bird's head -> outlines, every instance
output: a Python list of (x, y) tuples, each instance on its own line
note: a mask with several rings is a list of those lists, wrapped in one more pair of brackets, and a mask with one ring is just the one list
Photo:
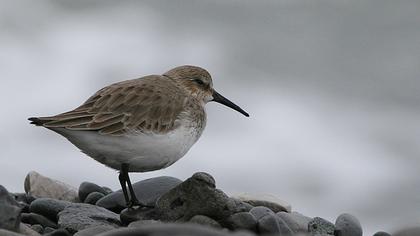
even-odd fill
[(223, 104), (239, 112), (248, 117), (250, 115), (247, 113), (238, 106), (229, 100), (218, 93), (214, 90), (211, 76), (208, 71), (202, 68), (195, 66), (188, 65), (184, 65), (171, 69), (163, 75), (172, 79), (182, 86), (192, 96), (204, 104), (213, 101)]

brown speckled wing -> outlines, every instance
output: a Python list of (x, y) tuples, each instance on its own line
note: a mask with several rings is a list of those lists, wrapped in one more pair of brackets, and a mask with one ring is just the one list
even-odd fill
[(176, 84), (166, 77), (155, 75), (151, 75), (138, 79), (125, 81), (113, 84), (100, 90), (79, 107), (69, 112), (63, 113), (55, 116), (38, 118), (42, 123), (42, 125), (48, 128), (65, 128), (71, 130), (83, 130), (98, 131), (102, 134), (113, 135), (117, 136), (133, 132), (154, 133), (163, 133), (175, 129), (177, 124), (176, 121), (183, 108), (186, 95)]

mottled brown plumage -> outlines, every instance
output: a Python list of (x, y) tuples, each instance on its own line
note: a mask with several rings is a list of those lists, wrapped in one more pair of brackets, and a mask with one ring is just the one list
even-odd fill
[[(200, 109), (200, 104), (199, 97), (207, 96), (211, 95), (210, 86), (211, 78), (209, 73), (203, 69), (197, 69), (197, 67), (188, 66), (178, 69), (169, 71), (163, 75), (152, 75), (141, 78), (119, 82), (108, 86), (98, 91), (83, 104), (74, 110), (50, 117), (39, 117), (37, 122), (48, 128), (64, 128), (72, 130), (97, 131), (102, 134), (117, 136), (127, 134), (139, 132), (161, 134), (177, 128), (177, 120), (183, 110), (191, 110)], [(192, 81), (196, 78), (201, 78), (207, 81), (207, 93), (199, 94), (200, 88)], [(198, 116), (205, 116), (204, 111), (198, 110)], [(198, 99), (189, 100), (191, 94)]]

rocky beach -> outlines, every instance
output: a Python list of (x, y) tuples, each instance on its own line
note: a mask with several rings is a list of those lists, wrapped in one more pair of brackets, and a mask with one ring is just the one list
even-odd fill
[[(336, 222), (330, 222), (320, 217), (312, 217), (306, 216), (293, 209), (289, 204), (274, 197), (254, 196), (247, 194), (235, 196), (229, 196), (221, 190), (216, 188), (216, 183), (213, 177), (206, 173), (200, 172), (183, 181), (174, 177), (164, 176), (152, 178), (140, 181), (133, 184), (137, 197), (144, 206), (127, 209), (121, 190), (113, 191), (107, 187), (88, 182), (81, 183), (78, 189), (62, 182), (46, 177), (36, 172), (29, 172), (24, 181), (25, 193), (9, 193), (5, 187), (0, 186), (0, 236), (35, 236), (39, 235), (58, 236), (74, 235), (79, 236), (129, 236), (133, 235), (152, 236), (177, 235), (181, 236), (250, 236), (265, 235), (292, 236), (296, 235), (303, 236), (308, 235), (326, 236), (330, 235), (339, 236), (363, 236), (362, 225), (355, 216), (344, 213), (337, 217)], [(397, 232), (392, 236), (416, 235), (420, 232), (418, 228), (413, 228)], [(387, 236), (392, 235), (385, 232), (377, 232), (373, 236)]]

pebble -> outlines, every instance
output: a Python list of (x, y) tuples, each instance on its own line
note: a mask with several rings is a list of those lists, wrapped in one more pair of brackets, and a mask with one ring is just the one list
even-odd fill
[(235, 198), (230, 197), (227, 205), (231, 214), (242, 212), (249, 212), (253, 207), (253, 206), (247, 203)]
[(96, 184), (89, 182), (82, 182), (79, 187), (78, 191), (78, 195), (79, 199), (81, 202), (85, 202), (86, 197), (91, 193), (95, 192), (102, 193), (104, 196), (108, 194), (106, 190), (100, 186)]
[(257, 220), (251, 213), (247, 212), (240, 212), (232, 215), (228, 217), (225, 223), (225, 224), (229, 229), (234, 230), (242, 229), (249, 230), (255, 232), (257, 228)]
[(119, 215), (116, 214), (104, 208), (88, 204), (80, 203), (75, 203), (68, 206), (62, 211), (58, 215), (58, 223), (59, 227), (65, 229), (71, 233), (75, 233), (80, 230), (90, 227), (103, 225), (108, 226), (119, 227), (120, 225)]
[(193, 217), (189, 220), (190, 223), (194, 223), (202, 225), (204, 225), (217, 228), (221, 228), (221, 226), (218, 222), (211, 218), (203, 215), (197, 215)]
[(12, 196), (7, 190), (7, 189), (0, 185), (0, 228), (7, 230), (16, 231), (19, 229), (20, 219), (21, 207), (20, 209), (19, 205)]
[(205, 215), (216, 220), (227, 218), (231, 213), (229, 209), (229, 197), (220, 190), (216, 189), (213, 177), (206, 173), (201, 172), (193, 174), (194, 175), (161, 196), (156, 203), (156, 207), (163, 221), (187, 221), (196, 215)]
[(278, 212), (282, 211), (287, 212), (291, 212), (291, 205), (288, 203), (284, 201), (273, 195), (265, 194), (259, 194), (241, 193), (243, 194), (235, 195), (234, 197), (246, 203), (248, 203), (253, 206), (264, 206), (270, 209), (274, 212)]
[(274, 214), (267, 214), (259, 219), (257, 225), (258, 232), (263, 233), (270, 233), (284, 235), (290, 235), (293, 233), (291, 229), (288, 226), (281, 218)]
[(104, 232), (105, 232), (116, 229), (115, 228), (115, 227), (103, 225), (99, 225), (101, 226), (97, 226), (91, 227), (81, 230), (74, 234), (74, 236), (91, 236), (100, 234)]
[(56, 230), (56, 229), (49, 227), (45, 227), (43, 233), (45, 234), (50, 233)]
[(251, 214), (255, 217), (257, 221), (263, 217), (270, 214), (273, 215), (275, 214), (272, 210), (266, 207), (262, 206), (256, 206), (258, 207), (254, 207), (248, 212)]
[(153, 220), (140, 220), (132, 222), (126, 227), (142, 227), (146, 225), (153, 224), (162, 224), (162, 222), (161, 221)]
[(39, 224), (33, 224), (35, 225), (31, 225), (30, 228), (40, 234), (42, 234), (44, 230), (43, 226)]
[(20, 223), (19, 228), (17, 232), (27, 236), (40, 236), (40, 234), (36, 231), (34, 230), (29, 226), (23, 223)]
[(34, 171), (28, 173), (25, 179), (24, 185), (25, 191), (28, 194), (38, 198), (51, 198), (55, 199), (68, 201), (72, 202), (76, 202), (78, 199), (77, 189), (69, 185), (53, 179), (44, 176)]
[(57, 216), (60, 211), (64, 210), (65, 207), (71, 205), (72, 203), (65, 201), (48, 198), (38, 198), (29, 205), (30, 212), (36, 213), (46, 217), (54, 222), (57, 222), (58, 218)]
[(104, 197), (105, 195), (103, 193), (97, 192), (92, 192), (84, 199), (84, 203), (95, 205), (97, 201)]
[(67, 230), (63, 229), (59, 229), (55, 230), (49, 233), (42, 235), (45, 236), (70, 236), (73, 234), (70, 234)]
[(136, 208), (127, 209), (123, 210), (120, 214), (120, 219), (123, 225), (127, 225), (131, 223), (132, 222), (142, 220), (151, 220), (156, 219), (158, 218), (158, 214), (155, 208), (151, 208), (143, 207), (144, 208), (138, 207), (134, 207)]
[[(132, 185), (137, 198), (143, 204), (147, 206), (154, 207), (157, 199), (182, 182), (182, 181), (176, 178), (172, 177), (164, 176), (160, 176), (162, 177), (157, 177), (140, 181), (135, 183)], [(126, 208), (126, 204), (124, 196), (121, 190), (118, 190), (100, 199), (96, 204), (97, 206), (101, 206), (114, 212), (119, 213)]]
[(279, 212), (275, 214), (283, 220), (283, 221), (287, 223), (287, 224), (293, 232), (298, 233), (304, 233), (308, 232), (308, 225), (312, 218), (308, 217), (296, 212), (289, 213), (287, 212)]
[(25, 235), (11, 231), (5, 229), (1, 229), (0, 227), (0, 236), (25, 236)]
[(185, 223), (181, 224), (173, 223), (167, 224), (152, 224), (141, 227), (135, 228), (137, 227), (123, 228), (119, 229), (110, 231), (100, 234), (100, 236), (132, 236), (136, 235), (161, 236), (217, 236), (255, 236), (254, 234), (247, 232), (238, 232), (232, 233), (228, 231), (203, 226), (196, 224)]
[(324, 235), (322, 234), (330, 235), (334, 235), (335, 229), (335, 225), (328, 221), (324, 219), (319, 217), (314, 217), (308, 224), (308, 230), (311, 234), (315, 234)]
[(21, 216), (21, 220), (23, 223), (32, 224), (30, 225), (38, 224), (44, 226), (42, 227), (46, 227), (57, 228), (57, 224), (53, 222), (47, 218), (41, 215), (34, 213), (22, 213)]
[(357, 218), (352, 215), (345, 213), (336, 218), (335, 227), (338, 232), (339, 230), (339, 235), (342, 236), (362, 236), (363, 234), (362, 228), (360, 223)]

